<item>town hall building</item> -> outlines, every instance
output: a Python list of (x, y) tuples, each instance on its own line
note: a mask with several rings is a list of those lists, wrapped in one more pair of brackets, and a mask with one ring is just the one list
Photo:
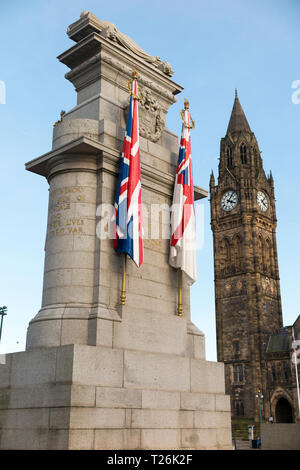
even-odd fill
[[(226, 393), (231, 396), (232, 417), (243, 417), (251, 419), (255, 422), (273, 420), (277, 422), (296, 422), (298, 414), (295, 368), (291, 360), (291, 340), (292, 326), (283, 327), (279, 272), (276, 239), (276, 229), (277, 223), (275, 201), (274, 182), (271, 171), (268, 177), (264, 170), (261, 154), (257, 140), (249, 125), (236, 92), (233, 108), (226, 134), (221, 140), (218, 179), (217, 184), (212, 172), (210, 182), (211, 226), (213, 231), (217, 344), (217, 359), (225, 364)], [(300, 338), (300, 316), (294, 324), (296, 338)]]

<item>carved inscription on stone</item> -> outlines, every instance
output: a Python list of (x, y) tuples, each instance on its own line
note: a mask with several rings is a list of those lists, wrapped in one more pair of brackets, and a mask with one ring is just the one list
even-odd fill
[(71, 207), (71, 203), (81, 202), (85, 202), (85, 193), (84, 195), (85, 188), (80, 186), (71, 186), (69, 187), (59, 188), (53, 192), (50, 205), (49, 218), (48, 235), (49, 239), (55, 236), (70, 235), (86, 235), (84, 228), (85, 222), (84, 218), (77, 217), (72, 214)]

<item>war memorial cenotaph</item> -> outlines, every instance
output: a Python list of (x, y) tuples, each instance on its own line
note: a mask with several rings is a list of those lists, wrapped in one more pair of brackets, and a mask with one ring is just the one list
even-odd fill
[[(51, 151), (27, 163), (25, 169), (45, 177), (49, 184), (49, 206), (46, 242), (42, 307), (29, 324), (25, 351), (5, 355), (5, 362), (0, 365), (0, 449), (232, 449), (229, 396), (225, 396), (224, 364), (205, 360), (204, 334), (190, 321), (189, 289), (185, 282), (183, 292), (183, 317), (176, 314), (177, 290), (177, 272), (168, 263), (169, 239), (147, 237), (144, 241), (144, 261), (139, 270), (130, 259), (127, 264), (126, 305), (120, 306), (120, 289), (122, 278), (122, 259), (112, 248), (112, 239), (97, 236), (103, 214), (99, 214), (99, 205), (113, 204), (129, 101), (127, 85), (133, 70), (137, 70), (143, 95), (139, 105), (140, 111), (141, 174), (143, 203), (150, 213), (152, 204), (171, 205), (178, 153), (178, 137), (165, 127), (166, 114), (183, 88), (171, 80), (172, 70), (168, 63), (149, 55), (113, 25), (85, 11), (66, 31), (75, 44), (57, 58), (71, 69), (65, 76), (76, 87), (77, 105), (62, 116), (53, 129), (53, 146)], [(206, 196), (207, 192), (195, 186), (195, 200)]]

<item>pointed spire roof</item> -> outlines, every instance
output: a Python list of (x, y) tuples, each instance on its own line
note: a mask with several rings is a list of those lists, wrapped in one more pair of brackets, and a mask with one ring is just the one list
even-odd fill
[(242, 107), (239, 100), (237, 92), (237, 89), (235, 89), (235, 98), (233, 107), (230, 119), (227, 130), (227, 134), (231, 133), (232, 134), (235, 132), (245, 131), (250, 133), (252, 132), (249, 125), (246, 117)]

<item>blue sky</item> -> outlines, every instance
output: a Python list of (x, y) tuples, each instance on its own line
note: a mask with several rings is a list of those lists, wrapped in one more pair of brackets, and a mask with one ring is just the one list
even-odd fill
[[(69, 110), (75, 105), (76, 97), (72, 86), (63, 76), (69, 70), (55, 58), (72, 45), (66, 34), (67, 25), (78, 19), (82, 10), (89, 10), (100, 18), (111, 21), (123, 32), (131, 37), (148, 52), (170, 62), (175, 72), (173, 79), (185, 89), (169, 112), (167, 124), (172, 131), (180, 133), (179, 113), (185, 97), (189, 97), (192, 116), (197, 123), (192, 135), (192, 149), (195, 184), (207, 189), (211, 169), (217, 174), (220, 138), (225, 135), (236, 88), (250, 125), (259, 142), (266, 172), (272, 169), (275, 182), (278, 224), (277, 234), (284, 323), (291, 324), (299, 314), (298, 301), (300, 256), (298, 247), (299, 229), (299, 164), (300, 105), (292, 103), (292, 82), (300, 80), (299, 57), (300, 4), (299, 0), (192, 0), (185, 4), (181, 1), (144, 1), (48, 0), (13, 0), (0, 3), (1, 26), (0, 31), (1, 55), (0, 79), (6, 88), (6, 104), (0, 104), (1, 154), (1, 244), (0, 305), (8, 305), (8, 316), (5, 318), (0, 353), (24, 350), (27, 324), (39, 310), (41, 301), (48, 191), (47, 182), (40, 177), (25, 171), (24, 163), (50, 150), (53, 124), (58, 118), (61, 109)], [(210, 228), (209, 203), (207, 199), (204, 203), (205, 223), (204, 247), (198, 253), (199, 280), (192, 288), (192, 320), (206, 335), (208, 360), (216, 360), (212, 237)]]

